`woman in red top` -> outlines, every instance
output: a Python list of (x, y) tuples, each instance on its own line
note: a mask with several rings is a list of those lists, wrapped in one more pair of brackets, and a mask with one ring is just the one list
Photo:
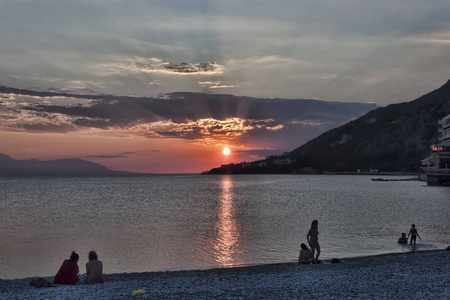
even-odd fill
[(55, 276), (54, 279), (54, 283), (57, 284), (70, 284), (74, 285), (78, 283), (79, 279), (78, 277), (79, 269), (77, 263), (79, 259), (79, 255), (73, 251), (71, 255), (70, 259), (64, 260), (64, 261), (58, 272)]

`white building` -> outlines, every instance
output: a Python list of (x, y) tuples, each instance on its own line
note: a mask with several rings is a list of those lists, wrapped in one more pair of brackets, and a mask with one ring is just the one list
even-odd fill
[(441, 139), (440, 141), (444, 143), (450, 142), (450, 115), (448, 115), (441, 120), (441, 124), (442, 126), (440, 130), (441, 130)]
[(438, 143), (431, 146), (431, 156), (426, 160), (422, 161), (423, 165), (425, 162), (428, 166), (428, 168), (437, 169), (450, 169), (450, 115), (449, 115), (438, 121), (438, 124), (441, 125), (438, 129)]

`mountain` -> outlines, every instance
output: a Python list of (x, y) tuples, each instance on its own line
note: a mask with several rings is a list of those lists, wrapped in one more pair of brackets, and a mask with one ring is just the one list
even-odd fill
[(381, 171), (417, 171), (421, 160), (429, 155), (431, 145), (437, 142), (437, 121), (450, 113), (450, 80), (438, 89), (410, 102), (395, 104), (373, 110), (358, 119), (326, 132), (296, 149), (281, 156), (272, 156), (257, 162), (233, 164), (210, 170), (209, 174), (228, 173), (281, 173), (337, 171), (335, 172), (377, 169)]
[(76, 175), (105, 175), (128, 174), (133, 174), (128, 172), (110, 170), (106, 167), (99, 164), (84, 160), (78, 159), (62, 159), (46, 161), (40, 161), (35, 159), (27, 160), (17, 160), (13, 159), (7, 155), (0, 153), (0, 176), (53, 176)]

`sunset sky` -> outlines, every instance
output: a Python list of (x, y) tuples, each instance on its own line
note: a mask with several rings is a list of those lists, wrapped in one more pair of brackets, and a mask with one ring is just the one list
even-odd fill
[[(0, 152), (17, 159), (36, 158), (42, 160), (76, 157), (96, 162), (117, 170), (159, 173), (196, 173), (227, 163), (253, 160), (292, 150), (324, 131), (348, 121), (375, 107), (412, 100), (441, 86), (449, 79), (450, 43), (450, 0), (421, 1), (409, 0), (372, 1), (328, 0), (302, 1), (245, 1), (223, 0), (117, 1), (95, 0), (59, 1), (55, 0), (19, 1), (0, 0), (0, 85), (13, 88), (0, 92)], [(176, 92), (194, 92), (210, 94), (231, 94), (240, 98), (197, 99), (190, 94), (169, 94)], [(373, 105), (357, 106), (305, 102), (297, 99), (321, 99), (327, 102), (373, 103)], [(224, 156), (222, 149), (229, 146), (231, 153)], [(21, 88), (38, 93), (21, 92)], [(82, 95), (104, 95), (99, 98)]]

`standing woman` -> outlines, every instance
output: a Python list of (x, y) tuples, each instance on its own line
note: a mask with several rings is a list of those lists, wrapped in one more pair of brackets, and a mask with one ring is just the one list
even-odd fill
[(54, 279), (54, 283), (57, 284), (68, 284), (75, 285), (77, 284), (79, 280), (78, 276), (79, 270), (77, 263), (79, 259), (79, 255), (73, 251), (72, 252), (70, 259), (65, 259), (58, 272), (55, 276)]
[(314, 253), (316, 253), (316, 255), (315, 259), (318, 259), (320, 254), (320, 246), (318, 240), (318, 234), (319, 236), (318, 227), (318, 221), (313, 219), (310, 230), (308, 231), (307, 238), (308, 243), (311, 248), (312, 254), (314, 258)]

